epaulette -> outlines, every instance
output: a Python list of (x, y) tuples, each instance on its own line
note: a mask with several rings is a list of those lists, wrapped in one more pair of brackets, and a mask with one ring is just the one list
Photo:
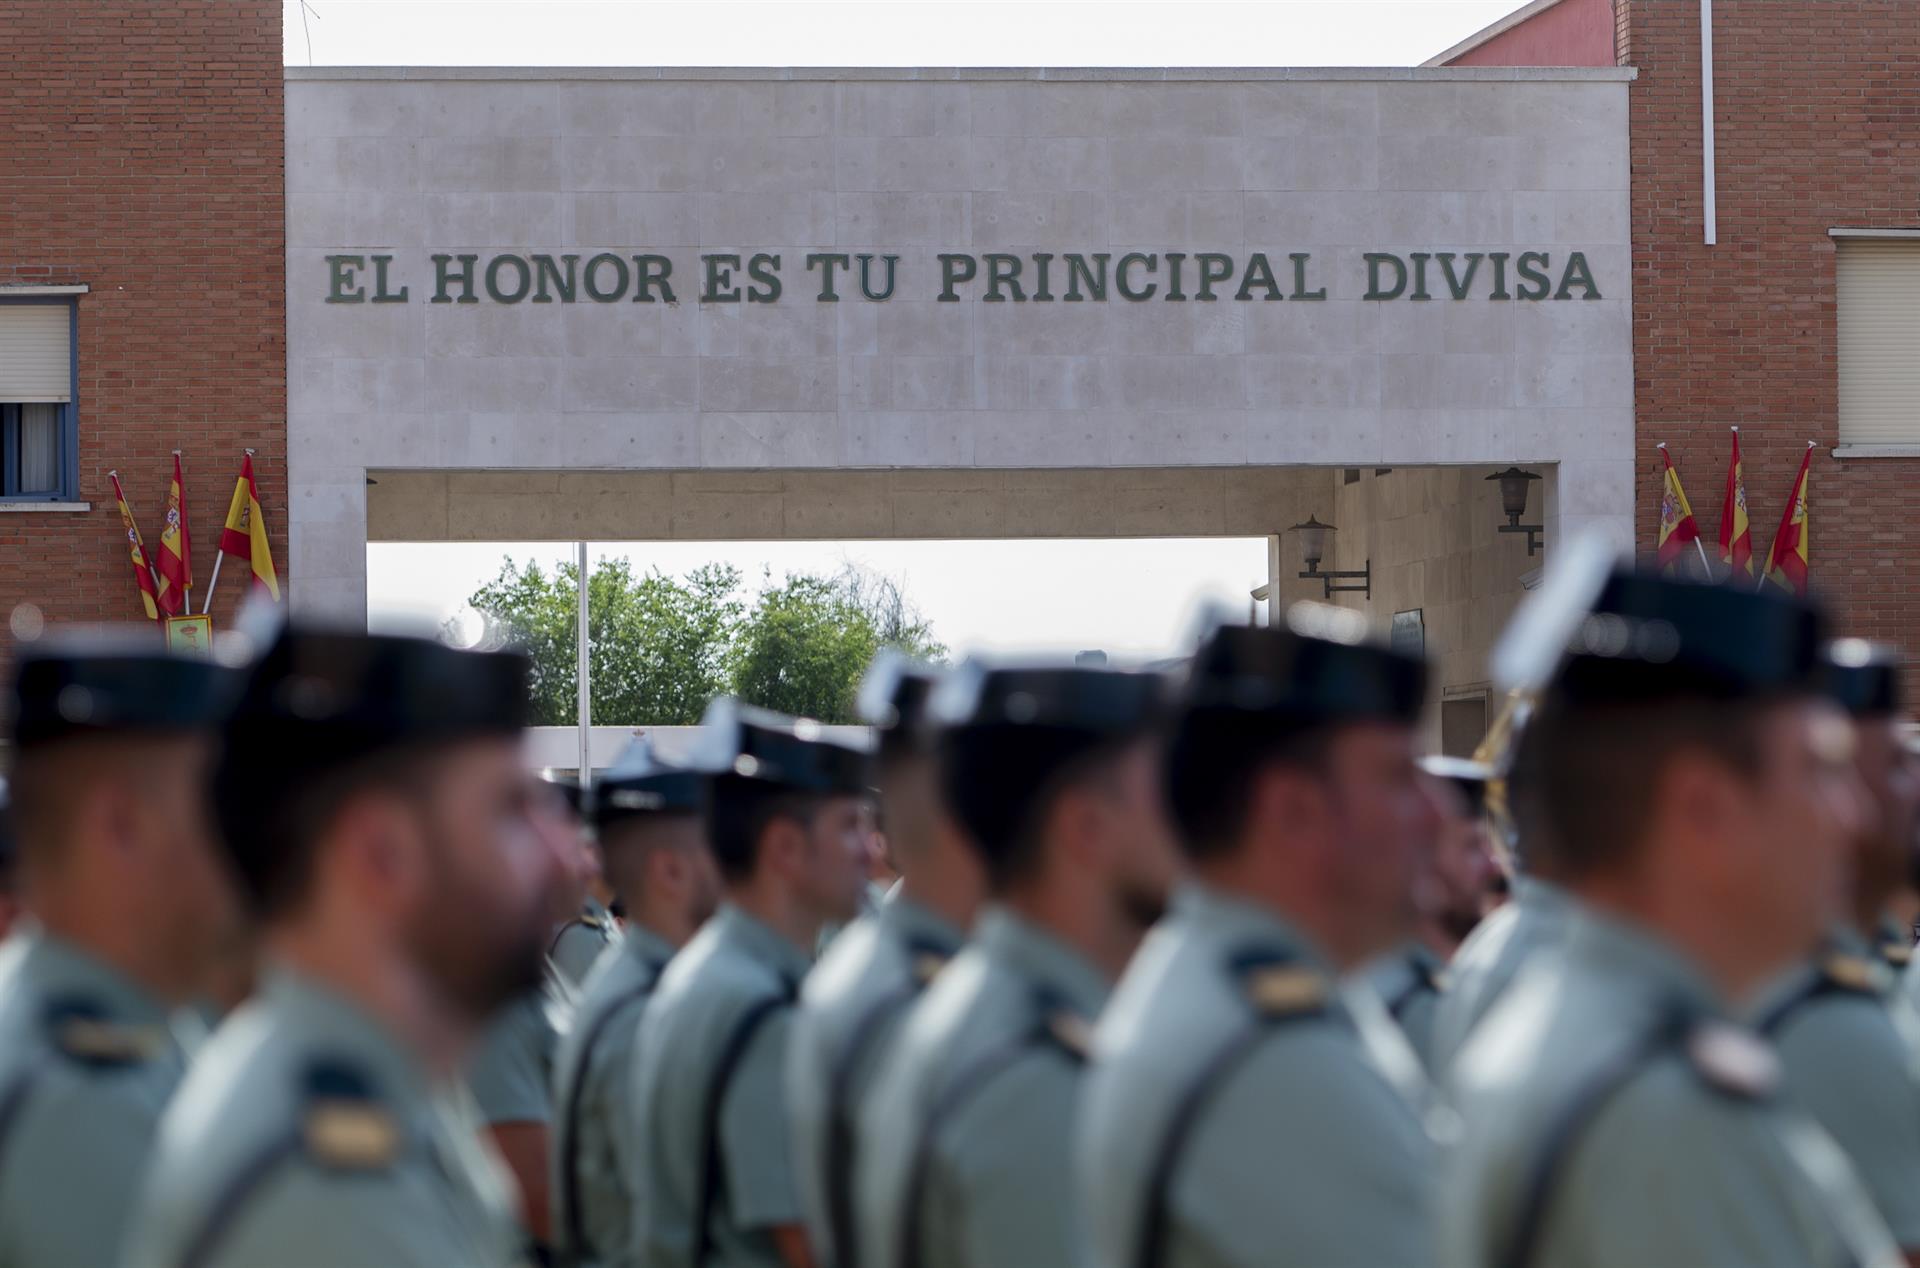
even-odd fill
[(1819, 962), (1819, 969), (1824, 979), (1831, 987), (1853, 993), (1879, 995), (1883, 986), (1881, 975), (1884, 970), (1867, 958), (1843, 952), (1834, 951), (1824, 955)]
[(323, 1166), (340, 1171), (365, 1171), (386, 1168), (398, 1157), (402, 1141), (400, 1127), (359, 1067), (342, 1060), (320, 1059), (309, 1066), (304, 1077), (301, 1133), (307, 1155)]
[(1324, 973), (1313, 966), (1287, 957), (1257, 955), (1238, 958), (1233, 967), (1242, 995), (1257, 1015), (1270, 1021), (1313, 1015), (1324, 1011), (1331, 996), (1330, 985)]
[(1045, 1020), (1046, 1036), (1058, 1047), (1070, 1057), (1079, 1062), (1084, 1062), (1091, 1056), (1093, 1037), (1092, 1027), (1085, 1017), (1070, 1008), (1056, 1007), (1048, 1013)]
[(1698, 1023), (1686, 1036), (1684, 1048), (1690, 1066), (1701, 1079), (1717, 1091), (1742, 1099), (1752, 1100), (1765, 1099), (1778, 1089), (1781, 1079), (1781, 1065), (1775, 1052), (1758, 1034), (1717, 1019)]
[(164, 1026), (127, 1024), (113, 1021), (105, 1010), (92, 1001), (79, 998), (61, 998), (50, 1003), (45, 1014), (48, 1032), (55, 1050), (77, 1063), (93, 1069), (109, 1069), (141, 1064), (161, 1056), (172, 1042), (170, 1033)]
[(1879, 949), (1882, 957), (1889, 967), (1899, 970), (1904, 970), (1912, 960), (1914, 949), (1912, 944), (1902, 941), (1883, 941)]

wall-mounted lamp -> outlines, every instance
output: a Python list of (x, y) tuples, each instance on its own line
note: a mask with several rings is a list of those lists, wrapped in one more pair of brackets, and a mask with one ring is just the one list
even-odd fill
[[(1300, 535), (1305, 570), (1297, 575), (1303, 579), (1318, 579), (1323, 581), (1323, 597), (1328, 598), (1335, 592), (1358, 592), (1370, 599), (1370, 558), (1364, 570), (1320, 571), (1319, 564), (1324, 559), (1329, 535), (1336, 530), (1336, 526), (1320, 523), (1311, 515), (1306, 522), (1292, 526), (1290, 530)], [(1360, 585), (1337, 585), (1333, 583), (1337, 580), (1360, 579)]]
[(1543, 478), (1536, 474), (1513, 466), (1504, 471), (1485, 477), (1490, 481), (1498, 481), (1503, 511), (1509, 523), (1497, 527), (1497, 533), (1525, 533), (1527, 540), (1527, 552), (1530, 558), (1540, 549), (1539, 534), (1543, 533), (1545, 527), (1540, 524), (1523, 524), (1519, 522), (1526, 511), (1531, 483)]

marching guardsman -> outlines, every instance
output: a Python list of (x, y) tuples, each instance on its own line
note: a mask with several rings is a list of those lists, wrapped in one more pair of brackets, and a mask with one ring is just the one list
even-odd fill
[(1367, 979), (1428, 1070), (1433, 1070), (1433, 1035), (1436, 1011), (1449, 986), (1447, 963), (1478, 923), (1496, 871), (1483, 813), (1486, 787), (1494, 772), (1487, 764), (1460, 758), (1432, 756), (1420, 760), (1420, 766), (1433, 781), (1442, 810), (1436, 834), (1419, 868), (1415, 883), (1416, 936), (1368, 965)]
[(1451, 1268), (1575, 1264), (1596, 1268), (1900, 1264), (1887, 1228), (1832, 1140), (1788, 1103), (1775, 1050), (1728, 1015), (1813, 945), (1843, 904), (1844, 857), (1863, 813), (1847, 717), (1819, 692), (1820, 612), (1800, 600), (1631, 572), (1590, 543), (1575, 546), (1518, 614), (1494, 654), (1495, 679), (1536, 692), (1538, 706), (1517, 748), (1508, 784), (1523, 841), (1548, 848), (1582, 895), (1559, 950), (1521, 975), (1455, 1061), (1452, 1080), (1465, 1130), (1442, 1178), (1440, 1261)]
[(1897, 1241), (1911, 1259), (1920, 1260), (1920, 1019), (1895, 991), (1896, 979), (1872, 943), (1892, 897), (1911, 883), (1917, 774), (1898, 733), (1901, 705), (1899, 662), (1888, 650), (1846, 639), (1828, 648), (1821, 667), (1822, 688), (1855, 719), (1856, 766), (1868, 793), (1867, 811), (1851, 855), (1852, 890), (1844, 914), (1834, 922), (1820, 951), (1766, 994), (1754, 1013), (1754, 1026), (1779, 1048), (1787, 1093), (1827, 1131), (1847, 1154)]
[(9, 798), (5, 779), (0, 778), (0, 940), (5, 940), (19, 915), (17, 864), (17, 842), (11, 828), (8, 810)]
[(569, 1028), (578, 988), (553, 957), (569, 928), (591, 936), (570, 945), (601, 947), (597, 928), (582, 924), (578, 914), (591, 876), (599, 870), (579, 814), (579, 784), (545, 777), (536, 782), (528, 818), (563, 860), (562, 883), (555, 891), (556, 915), (565, 921), (544, 962), (542, 984), (500, 1009), (488, 1024), (465, 1072), (482, 1123), (515, 1182), (523, 1230), (536, 1261), (550, 1257), (553, 1223), (548, 1182), (551, 1154), (555, 1057), (561, 1034)]
[(1342, 991), (1339, 977), (1407, 937), (1417, 858), (1437, 827), (1432, 792), (1414, 760), (1414, 728), (1423, 700), (1425, 669), (1421, 661), (1367, 641), (1361, 616), (1309, 603), (1290, 610), (1287, 627), (1221, 627), (1197, 650), (1167, 759), (1172, 810), (1194, 878), (1129, 969), (1098, 1029), (1074, 1164), (1098, 1268), (1259, 1268), (1283, 1260), (1317, 1268), (1417, 1267), (1430, 1262), (1434, 1149), (1425, 1118), (1431, 1100), (1415, 1056), (1365, 985)]
[(209, 661), (167, 655), (153, 628), (81, 631), (20, 645), (8, 712), (13, 750), (11, 818), (18, 845), (18, 883), (30, 917), (16, 925), (0, 953), (0, 1262), (11, 1268), (110, 1268), (115, 1262), (164, 1106), (185, 1072), (184, 1056), (168, 1027), (169, 1014), (195, 997), (238, 919), (238, 906), (214, 840), (204, 793), (218, 727), (234, 696), (234, 673)]
[(616, 1263), (630, 1250), (633, 1233), (629, 1200), (620, 1174), (613, 1133), (632, 1119), (627, 1102), (642, 1015), (668, 961), (717, 910), (721, 880), (706, 836), (707, 775), (658, 760), (644, 741), (635, 743), (596, 783), (592, 811), (606, 874), (628, 913), (617, 951), (602, 957), (584, 987), (554, 1063), (553, 1244), (560, 1262), (578, 1268)]
[(561, 982), (572, 992), (577, 992), (601, 955), (619, 940), (617, 922), (592, 891), (603, 876), (602, 858), (588, 829), (592, 796), (577, 778), (549, 774), (544, 779), (563, 800), (578, 856), (576, 866), (581, 877), (582, 899), (557, 931), (549, 947), (549, 959)]
[(711, 772), (708, 837), (722, 877), (725, 899), (719, 911), (669, 964), (642, 1017), (626, 1119), (614, 1127), (622, 1177), (630, 1184), (636, 1247), (625, 1262), (648, 1268), (807, 1268), (811, 1261), (795, 1177), (783, 1072), (795, 1003), (820, 927), (856, 914), (866, 884), (868, 753), (827, 740), (818, 724), (721, 700), (708, 708), (694, 765)]
[(427, 640), (296, 628), (283, 631), (249, 672), (213, 782), (227, 856), (256, 912), (268, 966), (258, 993), (209, 1040), (167, 1112), (125, 1262), (126, 1268), (447, 1268), (494, 1268), (514, 1262), (520, 1250), (505, 1173), (483, 1141), (458, 1076), (487, 1017), (538, 984), (565, 858), (535, 822), (537, 784), (522, 771), (519, 745), (529, 710), (528, 661), (519, 655), (458, 651)]
[(1166, 902), (1179, 866), (1163, 810), (1161, 730), (1167, 716), (1167, 681), (1158, 674), (1106, 669), (971, 665), (958, 670), (937, 690), (931, 711), (940, 727), (941, 795), (983, 860), (992, 904), (980, 915), (972, 942), (922, 995), (883, 1060), (860, 1118), (855, 1180), (861, 1268), (1000, 1268), (1078, 1263), (1082, 1239), (1071, 1182), (1071, 1144), (1088, 1039), (1113, 982)]
[(927, 714), (927, 700), (939, 679), (937, 672), (888, 649), (877, 658), (859, 692), (858, 713), (878, 731), (876, 774), (892, 860), (902, 875), (898, 888), (871, 913), (842, 933), (806, 980), (789, 1047), (788, 1082), (797, 1155), (796, 1170), (817, 1264), (825, 1268), (852, 1268), (856, 1257), (852, 1184), (858, 1115), (880, 1061), (908, 1008), (960, 947), (984, 892), (984, 872), (978, 857), (940, 806), (934, 731)]

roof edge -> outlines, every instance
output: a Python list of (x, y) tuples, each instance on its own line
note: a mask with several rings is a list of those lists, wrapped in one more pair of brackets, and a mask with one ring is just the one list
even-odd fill
[(752, 81), (1071, 82), (1486, 81), (1550, 81), (1627, 82), (1637, 75), (1630, 67), (1271, 67), (1239, 68), (1183, 67), (1164, 68), (1046, 67), (971, 68), (967, 67), (674, 67), (286, 66), (285, 81), (685, 81), (718, 80)]
[(1458, 43), (1420, 64), (1424, 68), (1445, 67), (1450, 60), (1473, 50), (1525, 22), (1540, 13), (1557, 6), (1563, 0), (1531, 0), (1527, 4), (1490, 24)]

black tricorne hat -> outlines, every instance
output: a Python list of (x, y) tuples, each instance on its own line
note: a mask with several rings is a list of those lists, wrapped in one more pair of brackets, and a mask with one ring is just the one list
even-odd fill
[(234, 671), (214, 661), (167, 653), (158, 631), (150, 627), (97, 626), (65, 630), (19, 645), (8, 713), (13, 744), (23, 751), (52, 741), (90, 735), (183, 732), (211, 729), (219, 725), (233, 706), (240, 681)]
[(881, 648), (863, 678), (855, 699), (855, 714), (877, 731), (879, 752), (883, 757), (929, 752), (935, 729), (926, 706), (942, 677), (942, 670), (912, 658), (893, 648)]
[(600, 829), (622, 820), (651, 815), (700, 813), (704, 808), (710, 778), (707, 773), (660, 761), (647, 740), (636, 740), (594, 784), (591, 819)]
[(970, 661), (939, 686), (929, 704), (929, 714), (940, 728), (941, 786), (944, 801), (990, 861), (1019, 845), (1018, 838), (1063, 770), (1088, 756), (1149, 734), (1164, 724), (1169, 712), (1170, 682), (1156, 672), (1045, 664), (991, 666)]
[(1438, 755), (1430, 755), (1420, 759), (1419, 765), (1426, 774), (1445, 781), (1459, 791), (1466, 803), (1470, 814), (1479, 815), (1484, 809), (1488, 783), (1499, 774), (1491, 764), (1470, 759)]
[(1277, 727), (1309, 728), (1347, 721), (1376, 720), (1411, 723), (1417, 720), (1423, 705), (1427, 673), (1423, 661), (1370, 640), (1364, 616), (1324, 604), (1302, 603), (1290, 608), (1283, 627), (1222, 626), (1200, 645), (1189, 671), (1184, 704), (1188, 713), (1231, 714), (1267, 718)]
[(1544, 585), (1523, 606), (1503, 634), (1493, 656), (1494, 675), (1503, 685), (1547, 695), (1567, 704), (1599, 706), (1688, 698), (1727, 702), (1817, 691), (1819, 651), (1827, 624), (1822, 610), (1810, 602), (1776, 593), (1664, 577), (1623, 565), (1605, 544), (1588, 541), (1571, 548)]
[(592, 796), (588, 787), (576, 776), (546, 770), (541, 772), (540, 780), (563, 799), (573, 817), (584, 820), (588, 817)]
[(1897, 716), (1903, 711), (1902, 670), (1898, 654), (1889, 648), (1857, 639), (1841, 639), (1828, 644), (1821, 652), (1818, 676), (1821, 691), (1855, 718), (1880, 718)]
[(830, 740), (820, 723), (750, 706), (732, 697), (721, 697), (710, 704), (701, 722), (702, 734), (690, 756), (690, 765), (716, 778), (737, 779), (797, 792), (865, 796), (871, 784), (871, 758), (867, 751)]

